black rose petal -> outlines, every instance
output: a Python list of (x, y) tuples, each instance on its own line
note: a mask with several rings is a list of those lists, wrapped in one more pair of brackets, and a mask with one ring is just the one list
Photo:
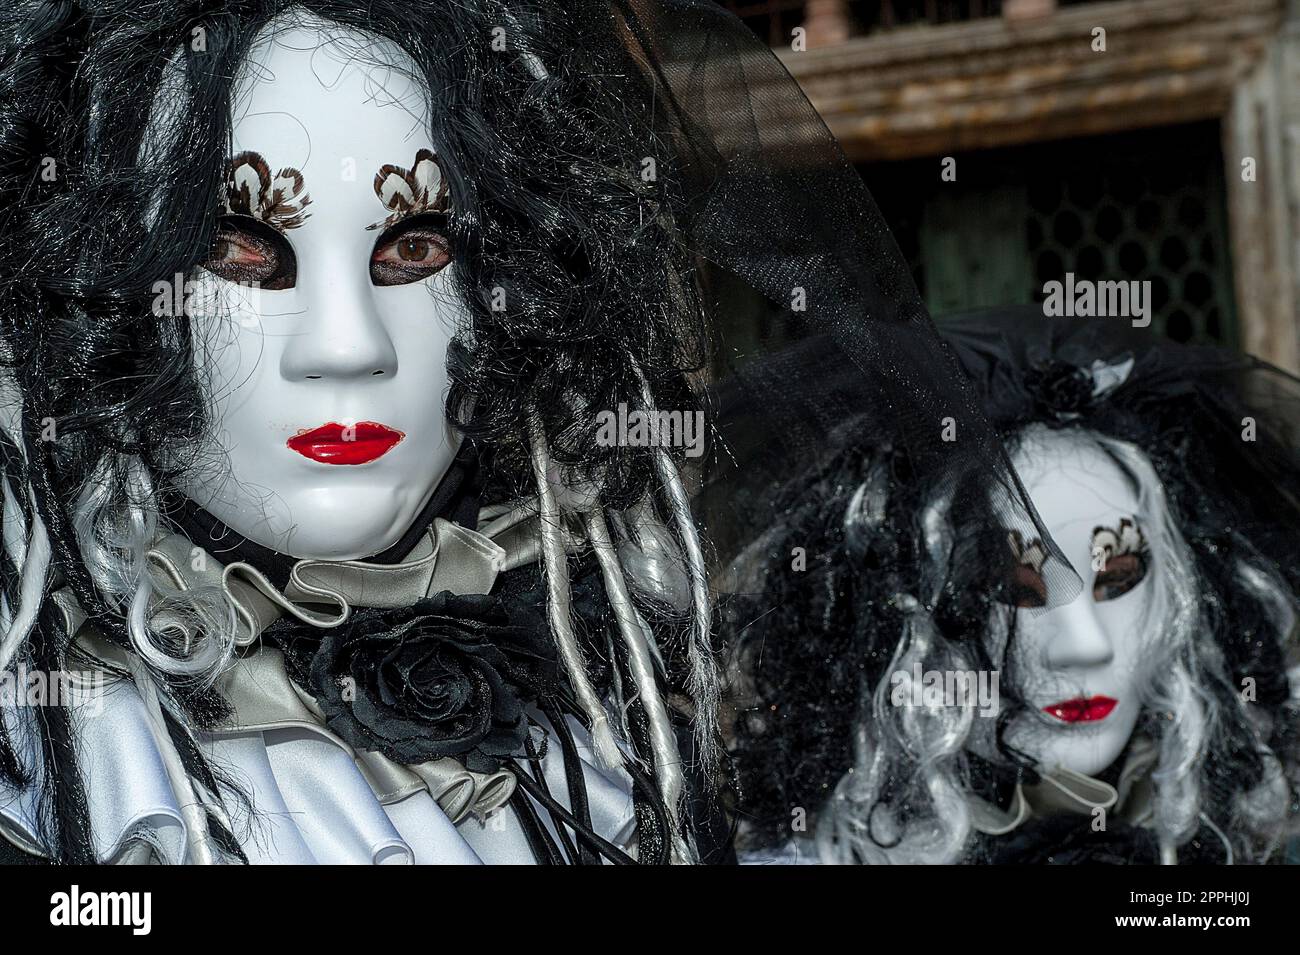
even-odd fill
[(512, 755), (523, 745), (527, 732), (525, 705), (551, 690), (558, 680), (558, 668), (548, 634), (531, 608), (511, 608), (498, 598), (484, 595), (454, 595), (445, 591), (400, 610), (360, 610), (344, 626), (326, 631), (310, 662), (308, 681), (331, 729), (352, 746), (379, 752), (401, 763), (412, 764), (449, 756), (473, 756), (476, 766)]

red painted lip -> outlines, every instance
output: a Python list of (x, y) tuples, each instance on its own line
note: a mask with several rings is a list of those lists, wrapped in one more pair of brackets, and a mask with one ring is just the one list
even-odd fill
[(286, 442), (290, 449), (308, 458), (322, 463), (336, 465), (359, 465), (378, 459), (406, 437), (403, 433), (376, 422), (363, 421), (349, 427), (334, 422), (330, 422), (314, 429), (301, 431)]
[(1118, 703), (1115, 699), (1104, 696), (1096, 696), (1089, 698), (1078, 698), (1053, 704), (1043, 708), (1045, 712), (1067, 723), (1090, 722), (1103, 720), (1110, 714)]

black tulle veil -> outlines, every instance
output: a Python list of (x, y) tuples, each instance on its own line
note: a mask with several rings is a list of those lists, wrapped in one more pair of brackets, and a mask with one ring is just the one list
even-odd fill
[[(683, 182), (682, 237), (701, 262), (714, 352), (711, 387), (715, 443), (698, 506), (723, 566), (764, 531), (774, 517), (772, 490), (796, 479), (834, 443), (830, 436), (845, 420), (866, 415), (878, 441), (903, 446), (914, 480), (950, 491), (954, 505), (989, 527), (1020, 528), (1051, 542), (973, 395), (936, 333), (904, 260), (863, 180), (777, 57), (731, 14), (704, 0), (618, 1), (611, 8), (625, 22), (634, 61), (644, 70)], [(1063, 560), (1049, 583), (1051, 604), (1077, 593), (1078, 582)]]

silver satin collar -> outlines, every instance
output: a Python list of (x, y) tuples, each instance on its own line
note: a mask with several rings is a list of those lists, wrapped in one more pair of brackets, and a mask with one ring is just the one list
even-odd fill
[[(281, 591), (256, 568), (244, 561), (223, 565), (183, 535), (168, 534), (159, 540), (146, 556), (151, 568), (160, 579), (180, 592), (202, 588), (219, 589), (236, 611), (238, 630), (235, 644), (248, 647), (280, 615), (286, 613), (305, 623), (322, 628), (337, 627), (347, 620), (351, 607), (397, 608), (442, 591), (463, 594), (488, 594), (507, 562), (506, 550), (484, 535), (438, 517), (410, 554), (397, 564), (378, 564), (357, 560), (344, 561), (300, 560), (293, 566), (288, 584)], [(156, 616), (154, 625), (194, 637), (193, 624), (174, 612), (163, 611)]]
[(1018, 829), (1032, 816), (1044, 816), (1054, 812), (1073, 812), (1086, 817), (1097, 809), (1113, 810), (1119, 818), (1131, 825), (1148, 826), (1153, 818), (1151, 771), (1158, 758), (1156, 745), (1143, 736), (1131, 742), (1125, 764), (1119, 772), (1118, 786), (1072, 769), (1058, 768), (1044, 774), (1035, 787), (1018, 782), (1008, 807), (1002, 808), (975, 795), (966, 796), (971, 812), (971, 824), (977, 832), (987, 835), (1005, 835)]
[[(458, 594), (487, 594), (503, 570), (528, 562), (483, 534), (438, 518), (407, 557), (394, 565), (359, 561), (300, 560), (294, 565), (288, 584), (281, 591), (258, 569), (242, 561), (224, 565), (183, 535), (165, 534), (145, 555), (159, 583), (180, 593), (200, 589), (219, 589), (235, 612), (237, 627), (236, 645), (249, 648), (282, 613), (324, 630), (346, 623), (353, 607), (400, 608), (442, 591)], [(378, 753), (355, 750), (328, 728), (315, 701), (289, 680), (280, 651), (259, 646), (236, 658), (216, 684), (232, 708), (232, 718), (210, 735), (224, 736), (274, 728), (295, 727), (318, 734), (350, 753), (381, 804), (390, 804), (425, 788), (455, 824), (472, 814), (486, 817), (507, 804), (517, 783), (510, 770), (476, 774), (451, 757), (411, 766), (400, 765)], [(122, 669), (130, 665), (125, 652), (96, 635), (68, 593), (54, 595), (69, 627), (84, 649)], [(513, 520), (497, 521), (494, 529), (517, 545), (531, 538), (527, 512), (518, 512)], [(194, 622), (166, 608), (155, 615), (153, 625), (195, 638)]]
[(1115, 812), (1123, 821), (1136, 826), (1148, 825), (1153, 815), (1153, 792), (1149, 774), (1159, 758), (1155, 745), (1143, 736), (1133, 739), (1116, 787), (1092, 776), (1061, 767), (1041, 776), (1040, 783), (1034, 786), (1017, 785), (1008, 806), (1003, 809), (974, 795), (968, 796), (973, 829), (987, 835), (998, 836), (1013, 832), (1032, 817), (1062, 812), (1090, 815), (1097, 809)]

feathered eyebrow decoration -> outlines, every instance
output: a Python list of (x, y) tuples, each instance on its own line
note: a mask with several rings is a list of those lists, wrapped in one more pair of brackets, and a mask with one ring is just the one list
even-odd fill
[(1092, 553), (1103, 557), (1106, 562), (1115, 557), (1130, 554), (1143, 554), (1149, 549), (1144, 535), (1134, 519), (1121, 518), (1118, 529), (1099, 526), (1094, 529), (1092, 539)]
[(310, 215), (305, 210), (311, 202), (310, 196), (304, 190), (304, 178), (299, 170), (289, 167), (283, 168), (273, 176), (265, 159), (256, 151), (244, 151), (232, 158), (228, 167), (221, 210), (227, 215), (247, 215), (281, 231), (300, 227)]
[(1039, 538), (1034, 538), (1026, 545), (1020, 531), (1012, 530), (1007, 535), (1008, 543), (1016, 563), (1029, 567), (1040, 574), (1048, 556), (1046, 549)]
[(414, 163), (409, 171), (392, 164), (384, 164), (375, 176), (374, 190), (381, 203), (392, 212), (386, 218), (367, 227), (371, 230), (389, 227), (408, 215), (427, 212), (446, 212), (449, 206), (447, 183), (437, 156), (431, 150), (422, 148), (416, 154)]

